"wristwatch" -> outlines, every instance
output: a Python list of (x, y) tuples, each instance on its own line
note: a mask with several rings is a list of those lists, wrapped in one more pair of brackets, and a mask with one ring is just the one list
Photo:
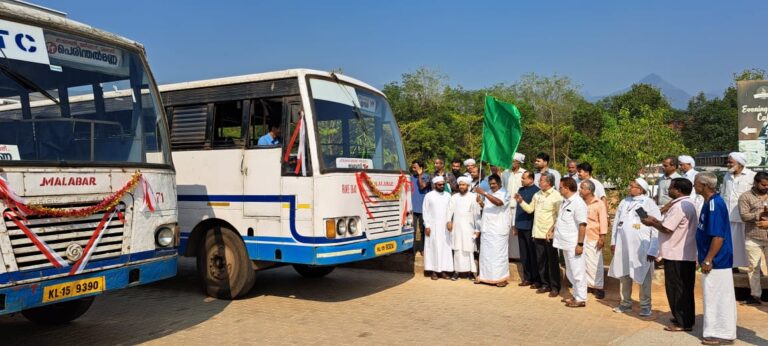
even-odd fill
[(709, 261), (704, 261), (703, 260), (702, 265), (709, 266), (713, 264)]
[(583, 247), (584, 243), (580, 242), (576, 244), (578, 245), (576, 246)]

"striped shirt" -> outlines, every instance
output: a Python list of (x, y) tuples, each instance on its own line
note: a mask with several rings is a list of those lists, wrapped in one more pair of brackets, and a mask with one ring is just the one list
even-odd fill
[[(768, 204), (768, 195), (762, 196), (755, 193), (754, 188), (741, 195), (738, 201), (739, 211), (742, 220), (745, 224), (745, 234), (748, 238), (761, 241), (768, 241), (768, 229), (758, 228), (756, 222), (761, 220), (761, 215)], [(768, 218), (768, 213), (764, 216)]]

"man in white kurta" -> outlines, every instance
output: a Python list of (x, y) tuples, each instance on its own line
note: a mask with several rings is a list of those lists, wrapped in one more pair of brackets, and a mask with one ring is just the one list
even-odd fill
[(737, 152), (733, 152), (729, 154), (727, 163), (729, 172), (725, 175), (720, 191), (728, 209), (731, 228), (731, 235), (733, 247), (733, 268), (749, 266), (746, 253), (746, 246), (745, 225), (741, 218), (738, 206), (738, 201), (741, 195), (751, 189), (756, 172), (746, 168), (746, 157), (743, 153)]
[[(502, 176), (503, 186), (509, 196), (515, 196), (520, 188), (522, 187), (522, 176), (526, 169), (521, 166), (524, 163), (525, 155), (520, 153), (515, 153), (513, 157), (513, 165), (511, 170), (507, 170)], [(520, 254), (518, 238), (517, 236), (509, 236), (509, 258), (520, 259)], [(514, 226), (517, 204), (515, 200), (511, 198), (509, 210), (511, 226)]]
[[(690, 156), (686, 155), (682, 155), (678, 157), (678, 158), (683, 176), (689, 180), (693, 184), (696, 176), (698, 173), (695, 169), (695, 160)], [(695, 192), (695, 188), (691, 193), (690, 196), (692, 203), (694, 203), (697, 213), (697, 215), (700, 214), (703, 203), (703, 198)]]
[(447, 218), (449, 222), (448, 228), (451, 232), (455, 275), (451, 278), (456, 281), (460, 275), (466, 275), (469, 279), (474, 279), (477, 268), (474, 258), (476, 239), (479, 234), (480, 224), (480, 206), (477, 201), (477, 197), (475, 193), (469, 192), (469, 186), (471, 183), (471, 178), (462, 176), (458, 178), (458, 187), (459, 193), (452, 195), (449, 205)]
[(507, 285), (509, 277), (508, 246), (508, 240), (511, 224), (508, 210), (510, 198), (502, 187), (501, 178), (495, 174), (489, 177), (490, 193), (480, 188), (475, 189), (476, 193), (484, 198), (481, 222), (480, 269), (476, 283), (483, 283), (492, 284), (502, 287)]
[(452, 250), (452, 238), (450, 233), (447, 229), (447, 212), (451, 197), (450, 194), (444, 191), (445, 180), (441, 175), (432, 179), (433, 189), (424, 197), (423, 212), (423, 216), (425, 231), (424, 265), (425, 271), (431, 272), (431, 279), (436, 280), (441, 276), (445, 279), (450, 279), (450, 275), (454, 270)]
[(565, 260), (567, 277), (573, 286), (573, 297), (564, 301), (567, 307), (584, 307), (587, 299), (587, 281), (585, 267), (584, 240), (586, 235), (587, 215), (587, 205), (577, 192), (577, 184), (574, 178), (564, 177), (560, 182), (560, 193), (565, 198), (561, 204), (554, 230), (551, 236), (553, 240), (553, 246), (561, 250)]
[(612, 228), (611, 247), (613, 258), (607, 275), (619, 279), (621, 302), (613, 311), (620, 313), (631, 311), (632, 307), (631, 293), (633, 281), (640, 284), (640, 316), (647, 317), (651, 316), (651, 287), (653, 275), (654, 261), (659, 251), (658, 232), (655, 228), (643, 225), (637, 211), (641, 207), (649, 215), (661, 220), (661, 213), (655, 201), (647, 196), (650, 188), (647, 182), (640, 177), (629, 184), (629, 196), (622, 200), (618, 206)]

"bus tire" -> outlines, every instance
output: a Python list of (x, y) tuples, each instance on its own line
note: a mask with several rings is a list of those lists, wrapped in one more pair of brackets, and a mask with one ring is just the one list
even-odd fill
[(304, 277), (309, 278), (320, 278), (325, 276), (329, 274), (335, 270), (335, 266), (314, 266), (299, 264), (294, 264), (293, 266), (294, 270)]
[(45, 325), (58, 325), (68, 323), (82, 316), (90, 307), (96, 297), (87, 297), (80, 299), (47, 305), (25, 310), (21, 312), (24, 317), (33, 323)]
[(197, 268), (202, 281), (204, 291), (207, 295), (221, 299), (236, 299), (248, 293), (252, 288), (255, 282), (255, 273), (243, 242), (232, 230), (224, 226), (216, 226), (207, 232), (197, 256)]

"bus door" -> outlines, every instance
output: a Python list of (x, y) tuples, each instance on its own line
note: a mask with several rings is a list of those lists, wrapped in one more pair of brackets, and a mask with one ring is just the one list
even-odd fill
[(276, 144), (259, 145), (259, 139), (268, 134), (272, 126), (280, 128), (283, 112), (283, 103), (281, 97), (253, 99), (248, 102), (249, 106), (244, 108), (249, 109), (249, 114), (244, 114), (244, 119), (248, 119), (248, 143), (244, 151), (241, 165), (244, 178), (243, 191), (247, 202), (243, 204), (243, 213), (245, 217), (252, 217), (256, 219), (253, 227), (259, 236), (287, 236), (287, 234), (281, 234), (280, 218), (283, 207), (283, 203), (280, 190), (280, 182), (282, 143), (286, 135), (281, 131)]
[[(297, 232), (304, 236), (312, 236), (313, 187), (310, 144), (308, 140), (306, 118), (302, 121), (304, 114), (300, 96), (284, 97), (284, 106), (283, 128), (285, 140), (283, 144), (283, 154), (281, 158), (281, 194), (293, 200), (293, 222)], [(291, 228), (291, 210), (283, 209), (283, 230)], [(307, 156), (304, 160), (300, 160), (300, 150)], [(300, 148), (302, 134), (304, 141), (304, 150)]]

